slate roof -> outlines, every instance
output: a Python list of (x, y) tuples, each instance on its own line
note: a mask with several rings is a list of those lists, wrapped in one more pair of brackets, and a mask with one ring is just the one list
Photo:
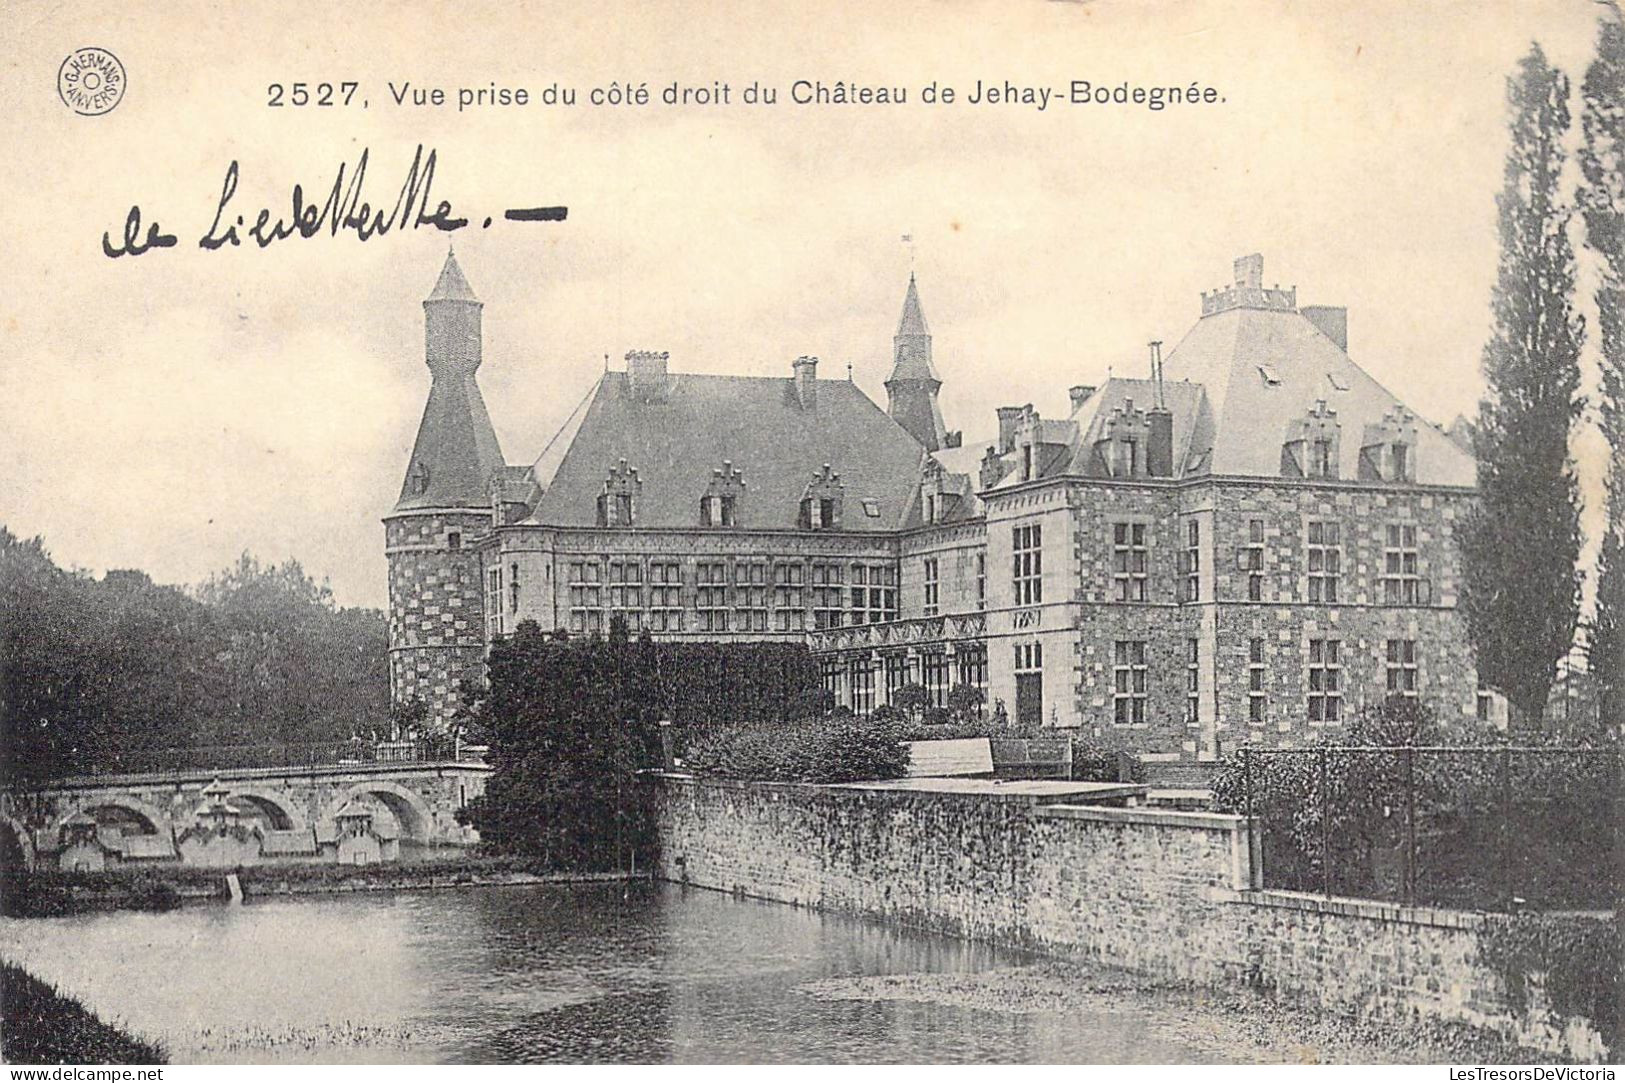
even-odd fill
[[(1202, 317), (1165, 359), (1164, 374), (1170, 388), (1179, 380), (1202, 385), (1207, 409), (1199, 411), (1188, 445), (1194, 455), (1210, 449), (1205, 471), (1213, 474), (1279, 477), (1281, 451), (1288, 424), (1307, 415), (1319, 399), (1336, 412), (1341, 427), (1339, 477), (1357, 479), (1359, 454), (1365, 425), (1378, 423), (1401, 403), (1309, 320), (1296, 310), (1237, 307)], [(1476, 483), (1476, 466), (1471, 456), (1430, 423), (1417, 419), (1416, 482), (1470, 487)], [(1176, 464), (1189, 462), (1179, 452), (1181, 426), (1175, 412)]]
[[(700, 504), (715, 471), (727, 460), (742, 473), (745, 491), (736, 508), (736, 527), (750, 529), (794, 529), (808, 481), (827, 462), (845, 484), (841, 530), (862, 532), (892, 530), (900, 527), (916, 488), (923, 447), (854, 384), (845, 380), (815, 380), (815, 406), (805, 409), (797, 398), (793, 378), (747, 377), (669, 373), (661, 395), (632, 395), (624, 372), (605, 373), (532, 468), (542, 494), (526, 523), (591, 527), (598, 523), (598, 499), (610, 470), (623, 458), (641, 480), (634, 527), (669, 528), (698, 527)], [(875, 500), (878, 516), (866, 515), (864, 501)]]
[[(1073, 473), (1096, 476), (1107, 472), (1094, 445), (1104, 437), (1105, 423), (1116, 409), (1143, 411), (1150, 410), (1156, 403), (1156, 388), (1153, 380), (1112, 377), (1078, 407), (1071, 419), (1077, 423), (1079, 436), (1069, 470)], [(1173, 417), (1175, 475), (1182, 476), (1197, 473), (1204, 447), (1195, 445), (1194, 436), (1206, 429), (1204, 388), (1184, 381), (1171, 382), (1164, 379), (1163, 402)], [(1279, 468), (1279, 450), (1277, 446), (1275, 467)]]
[(448, 250), (448, 256), (434, 288), (427, 300), (431, 301), (444, 300), (453, 300), (479, 303), (478, 299), (456, 261), (454, 251)]

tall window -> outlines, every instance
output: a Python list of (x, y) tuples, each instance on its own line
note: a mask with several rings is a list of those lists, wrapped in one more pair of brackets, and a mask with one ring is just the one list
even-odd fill
[(727, 632), (729, 627), (727, 592), (727, 564), (719, 561), (701, 561), (696, 568), (696, 629), (705, 632)]
[(1113, 691), (1114, 723), (1120, 725), (1134, 725), (1146, 723), (1147, 718), (1148, 687), (1147, 644), (1143, 640), (1119, 640), (1114, 643)]
[(923, 683), (933, 706), (942, 707), (947, 706), (947, 695), (949, 688), (949, 667), (946, 654), (941, 651), (933, 651), (921, 655)]
[(1417, 530), (1415, 525), (1394, 523), (1386, 525), (1382, 582), (1383, 604), (1414, 604), (1425, 603), (1424, 592), (1419, 575), (1419, 556), (1417, 546)]
[(831, 563), (813, 563), (812, 568), (812, 603), (815, 629), (839, 628), (843, 622), (844, 602), (843, 565)]
[(1113, 528), (1113, 566), (1114, 592), (1116, 601), (1146, 601), (1147, 595), (1148, 551), (1146, 537), (1146, 523), (1114, 523)]
[(875, 704), (874, 669), (869, 655), (865, 653), (849, 658), (848, 675), (851, 701), (850, 705), (854, 713), (860, 715), (867, 715), (873, 711)]
[(1042, 545), (1041, 526), (1037, 524), (1013, 527), (1013, 581), (1015, 605), (1030, 605), (1042, 603)]
[(1185, 719), (1187, 725), (1195, 726), (1199, 724), (1200, 718), (1199, 692), (1200, 688), (1200, 639), (1191, 636), (1187, 639), (1186, 662), (1186, 696)]
[(1332, 604), (1339, 602), (1341, 565), (1340, 524), (1336, 522), (1311, 521), (1307, 528), (1308, 547), (1307, 554), (1309, 601)]
[(612, 616), (620, 616), (625, 620), (629, 631), (634, 634), (642, 629), (643, 578), (641, 562), (634, 560), (616, 560), (610, 562), (609, 577), (609, 593)]
[(985, 552), (979, 551), (976, 555), (976, 602), (978, 611), (986, 608), (986, 557)]
[(502, 597), (502, 569), (498, 566), (487, 569), (486, 599), (487, 641), (495, 641), (502, 633), (501, 601)]
[(938, 613), (939, 603), (939, 563), (937, 558), (924, 558), (923, 565), (924, 598), (923, 605), (923, 616), (934, 616)]
[(765, 562), (751, 561), (738, 561), (735, 565), (735, 594), (734, 601), (737, 619), (735, 630), (744, 631), (765, 632), (768, 627), (768, 605), (767, 566)]
[(1200, 598), (1201, 537), (1200, 521), (1193, 517), (1186, 520), (1186, 540), (1181, 569), (1183, 576), (1181, 600), (1185, 602), (1197, 602)]
[(774, 603), (777, 631), (802, 631), (805, 626), (804, 566), (797, 562), (779, 562), (774, 565)]
[(681, 564), (675, 561), (664, 561), (659, 560), (649, 562), (649, 626), (652, 631), (679, 631), (683, 630), (682, 581)]
[(851, 618), (853, 624), (874, 623), (897, 620), (896, 573), (892, 565), (872, 565), (854, 564), (851, 568)]
[(731, 495), (707, 495), (701, 499), (701, 524), (707, 526), (715, 526), (730, 527), (735, 526), (735, 497)]
[(1251, 601), (1263, 601), (1264, 520), (1251, 518), (1248, 522), (1248, 543), (1239, 550), (1239, 566), (1247, 575), (1247, 598)]
[(1310, 722), (1335, 723), (1342, 719), (1341, 642), (1334, 639), (1310, 639), (1309, 644), (1308, 695), (1308, 714)]
[(842, 668), (839, 659), (832, 657), (825, 657), (821, 663), (821, 671), (822, 689), (833, 702), (839, 704), (839, 680)]
[(1248, 671), (1248, 721), (1253, 724), (1263, 724), (1267, 717), (1267, 695), (1265, 677), (1265, 640), (1261, 637), (1253, 637), (1249, 639)]
[(883, 655), (883, 662), (887, 703), (894, 703), (898, 690), (908, 682), (907, 656), (901, 653)]
[(1415, 697), (1418, 691), (1417, 645), (1415, 640), (1405, 639), (1388, 639), (1385, 646), (1386, 691), (1391, 695)]
[(1043, 660), (1042, 645), (1037, 642), (1015, 645), (1016, 707), (1016, 722), (1027, 729), (1043, 725)]
[(970, 687), (985, 690), (987, 678), (987, 660), (985, 648), (979, 645), (961, 647), (957, 655), (959, 671), (958, 682)]
[(510, 612), (517, 613), (520, 599), (520, 572), (518, 562), (510, 564), (509, 578)]
[(570, 564), (570, 583), (568, 588), (570, 607), (570, 625), (572, 630), (589, 634), (603, 632), (602, 570), (598, 560), (584, 561), (575, 561)]

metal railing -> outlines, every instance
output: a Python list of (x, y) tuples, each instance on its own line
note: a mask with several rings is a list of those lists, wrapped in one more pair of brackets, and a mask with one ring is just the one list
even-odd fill
[(1622, 841), (1622, 751), (1617, 748), (1566, 748), (1503, 746), (1322, 746), (1304, 749), (1243, 749), (1240, 811), (1247, 815), (1263, 887), (1378, 899), (1406, 904), (1486, 910), (1613, 909), (1621, 897)]
[(196, 771), (258, 769), (307, 769), (311, 768), (447, 762), (477, 762), (483, 759), (484, 747), (465, 745), (453, 736), (392, 741), (357, 739), (321, 742), (195, 746), (125, 750), (105, 755), (85, 765), (75, 773), (91, 777)]

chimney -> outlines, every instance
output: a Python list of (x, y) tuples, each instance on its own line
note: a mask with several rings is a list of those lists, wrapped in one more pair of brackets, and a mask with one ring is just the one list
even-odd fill
[(1092, 396), (1096, 389), (1094, 385), (1075, 385), (1069, 389), (1069, 394), (1072, 411), (1075, 412)]
[(1236, 287), (1262, 289), (1263, 256), (1257, 252), (1234, 260), (1233, 270)]
[(1148, 475), (1152, 477), (1173, 477), (1173, 414), (1166, 407), (1158, 406), (1147, 412), (1146, 417), (1148, 431), (1146, 454), (1146, 466)]
[(664, 397), (667, 375), (669, 352), (634, 350), (625, 354), (627, 386), (633, 397), (645, 401), (653, 401)]
[(816, 374), (818, 361), (816, 357), (803, 356), (796, 359), (792, 364), (794, 384), (798, 401), (803, 409), (812, 410), (816, 405)]
[(1016, 429), (1020, 418), (1026, 408), (1022, 406), (1007, 406), (997, 408), (998, 426), (998, 446), (1001, 454), (1008, 453), (1014, 450)]
[(1312, 324), (1335, 343), (1346, 354), (1348, 347), (1347, 322), (1348, 309), (1342, 306), (1305, 306), (1299, 310)]

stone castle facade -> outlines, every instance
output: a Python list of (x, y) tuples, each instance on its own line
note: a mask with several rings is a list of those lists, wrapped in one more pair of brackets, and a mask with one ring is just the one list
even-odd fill
[(826, 687), (860, 714), (887, 702), (901, 685), (918, 682), (942, 705), (955, 684), (975, 685), (1019, 723), (1059, 727), (1157, 759), (1208, 759), (1240, 743), (1291, 745), (1345, 724), (1361, 706), (1395, 694), (1424, 698), (1444, 717), (1483, 717), (1492, 704), (1478, 684), (1460, 613), (1455, 529), (1474, 494), (1475, 464), (1457, 440), (1411, 412), (1348, 357), (1346, 309), (1297, 305), (1296, 290), (1263, 286), (1261, 256), (1237, 259), (1232, 284), (1202, 295), (1199, 320), (1164, 360), (1155, 342), (1147, 377), (1071, 387), (1065, 415), (1044, 418), (1031, 404), (998, 408), (996, 435), (976, 443), (946, 429), (937, 397), (942, 385), (915, 280), (908, 281), (884, 411), (850, 381), (819, 378), (817, 358), (798, 357), (784, 378), (708, 376), (672, 371), (667, 353), (630, 351), (623, 372), (606, 372), (533, 465), (506, 464), (478, 388), (481, 306), (452, 256), (424, 307), (431, 390), (397, 505), (385, 520), (390, 573), (391, 677), (396, 701), (419, 697), (444, 719), (490, 643), (526, 620), (580, 634), (602, 633), (616, 614), (658, 638), (803, 640), (823, 659)]

